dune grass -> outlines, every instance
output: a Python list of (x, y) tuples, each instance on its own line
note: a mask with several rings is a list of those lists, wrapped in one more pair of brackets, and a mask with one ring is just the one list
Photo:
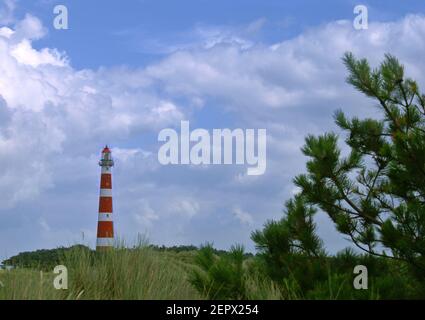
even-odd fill
[(160, 253), (143, 246), (131, 249), (118, 248), (101, 253), (78, 249), (72, 250), (66, 253), (63, 258), (62, 264), (66, 266), (68, 271), (68, 290), (56, 290), (53, 285), (53, 280), (56, 275), (51, 272), (44, 272), (27, 269), (17, 269), (9, 271), (1, 271), (0, 280), (3, 284), (0, 288), (0, 299), (106, 299), (144, 299), (163, 300), (200, 299), (204, 298), (191, 286), (188, 280), (188, 270), (193, 267), (175, 254)]
[[(68, 290), (58, 290), (54, 288), (53, 281), (56, 276), (50, 268), (43, 272), (38, 268), (19, 268), (8, 271), (0, 269), (0, 300), (168, 300), (229, 299), (267, 300), (286, 299), (294, 300), (311, 299), (351, 299), (352, 290), (347, 279), (340, 279), (337, 274), (329, 274), (327, 281), (317, 285), (313, 293), (305, 296), (294, 279), (285, 279), (280, 286), (266, 277), (255, 269), (255, 258), (242, 259), (240, 269), (232, 259), (232, 255), (214, 256), (214, 261), (206, 263), (203, 269), (199, 261), (203, 251), (168, 252), (155, 250), (146, 245), (139, 245), (130, 249), (123, 246), (103, 252), (94, 252), (85, 247), (76, 247), (65, 252), (59, 263), (67, 267), (68, 275)], [(372, 282), (370, 290), (361, 293), (360, 299), (379, 299), (380, 295), (377, 288), (391, 286)]]
[(47, 274), (41, 271), (30, 270), (26, 269), (15, 269), (17, 270), (5, 271), (0, 271), (0, 300), (11, 300), (44, 299), (57, 299), (58, 295), (53, 288), (53, 278), (52, 274)]

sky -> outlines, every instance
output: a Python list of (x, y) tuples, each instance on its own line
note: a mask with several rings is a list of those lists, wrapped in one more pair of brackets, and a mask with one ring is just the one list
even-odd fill
[[(339, 108), (350, 115), (378, 117), (379, 112), (373, 101), (364, 97), (345, 83), (346, 71), (340, 60), (345, 51), (352, 51), (356, 56), (367, 58), (376, 66), (388, 51), (397, 56), (405, 66), (407, 75), (425, 86), (425, 5), (423, 1), (302, 1), (218, 0), (166, 1), (0, 0), (0, 190), (0, 260), (24, 251), (83, 243), (95, 247), (100, 171), (97, 163), (104, 144), (110, 145), (116, 165), (113, 170), (114, 218), (116, 234), (128, 244), (133, 244), (140, 235), (147, 237), (151, 243), (169, 245), (213, 243), (218, 248), (227, 249), (234, 243), (241, 243), (250, 251), (254, 251), (254, 244), (250, 239), (251, 232), (262, 227), (268, 219), (280, 219), (283, 214), (283, 203), (297, 192), (292, 182), (294, 176), (305, 171), (306, 159), (300, 151), (306, 135), (332, 131), (344, 137), (333, 122), (332, 113)], [(221, 165), (211, 166), (179, 165), (163, 166), (158, 161), (158, 133), (165, 128), (179, 129), (181, 120), (189, 120), (191, 128), (267, 129), (267, 171), (261, 176), (248, 176), (244, 165)], [(336, 230), (324, 213), (316, 215), (319, 234), (332, 254), (350, 245)], [(358, 31), (353, 27), (354, 7), (361, 4), (368, 8), (368, 29)], [(54, 29), (54, 7), (59, 4), (68, 7), (69, 30)]]

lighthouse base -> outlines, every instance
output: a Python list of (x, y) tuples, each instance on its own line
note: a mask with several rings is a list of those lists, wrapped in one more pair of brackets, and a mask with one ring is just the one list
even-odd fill
[(114, 238), (97, 238), (96, 249), (96, 251), (102, 251), (106, 250), (111, 249), (114, 247)]

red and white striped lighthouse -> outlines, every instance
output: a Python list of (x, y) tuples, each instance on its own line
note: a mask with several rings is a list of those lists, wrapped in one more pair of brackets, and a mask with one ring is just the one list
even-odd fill
[(97, 232), (97, 239), (96, 250), (100, 250), (112, 248), (114, 244), (113, 220), (112, 215), (113, 211), (112, 190), (112, 178), (111, 169), (114, 165), (110, 150), (107, 145), (102, 152), (101, 160), (99, 161), (99, 165), (101, 168), (100, 195), (99, 202), (98, 225)]

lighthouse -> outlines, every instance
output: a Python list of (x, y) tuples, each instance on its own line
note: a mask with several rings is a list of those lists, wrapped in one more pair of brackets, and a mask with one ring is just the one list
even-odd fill
[(113, 218), (112, 214), (113, 212), (112, 189), (112, 178), (111, 169), (114, 165), (110, 149), (107, 146), (103, 149), (99, 165), (101, 169), (100, 192), (99, 201), (98, 222), (97, 233), (96, 251), (112, 248), (114, 244)]

